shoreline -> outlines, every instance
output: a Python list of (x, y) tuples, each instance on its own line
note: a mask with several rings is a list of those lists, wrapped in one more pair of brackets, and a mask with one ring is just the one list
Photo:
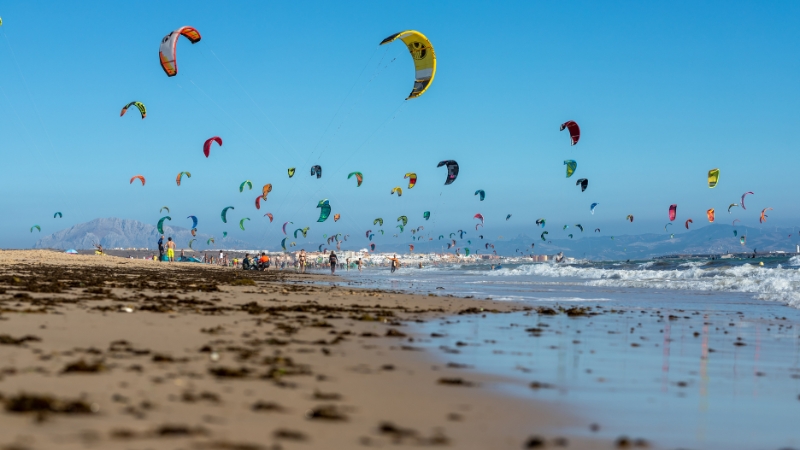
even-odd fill
[(567, 440), (570, 448), (593, 448), (598, 442), (560, 432), (581, 422), (568, 411), (498, 393), (495, 387), (520, 381), (449, 365), (417, 343), (426, 338), (412, 333), (406, 324), (522, 310), (526, 308), (506, 302), (417, 295), (319, 284), (344, 280), (338, 277), (292, 274), (287, 271), (251, 272), (204, 265), (169, 264), (112, 257), (78, 256), (28, 250), (0, 252), (0, 323), (5, 337), (0, 362), (0, 392), (4, 406), (0, 445), (27, 448), (64, 448), (180, 445), (193, 448), (350, 448), (368, 446), (448, 445), (457, 448), (521, 448), (534, 434), (553, 444)]

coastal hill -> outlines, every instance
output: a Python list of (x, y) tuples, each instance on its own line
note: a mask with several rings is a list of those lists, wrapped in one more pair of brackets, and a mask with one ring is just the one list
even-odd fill
[[(34, 248), (70, 249), (93, 249), (93, 243), (98, 243), (107, 249), (118, 248), (143, 248), (156, 249), (159, 236), (156, 226), (130, 219), (108, 218), (99, 218), (89, 222), (78, 224), (71, 227), (41, 238), (35, 243)], [(179, 248), (187, 248), (190, 239), (197, 239), (192, 246), (196, 249), (218, 248), (233, 249), (243, 249), (250, 248), (250, 244), (240, 240), (229, 238), (221, 239), (221, 236), (216, 236), (216, 242), (209, 245), (205, 243), (212, 236), (200, 233), (193, 237), (189, 228), (173, 227), (165, 223), (164, 228), (165, 236), (171, 236), (176, 242)]]

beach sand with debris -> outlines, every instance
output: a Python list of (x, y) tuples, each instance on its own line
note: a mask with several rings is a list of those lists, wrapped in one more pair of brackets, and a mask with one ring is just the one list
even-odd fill
[[(335, 277), (274, 271), (252, 272), (199, 264), (171, 264), (121, 258), (63, 254), (46, 251), (1, 251), (0, 256), (0, 392), (3, 408), (0, 424), (0, 449), (105, 448), (289, 449), (442, 446), (457, 448), (535, 448), (540, 444), (595, 449), (598, 442), (558, 433), (566, 427), (584, 425), (581, 419), (557, 408), (500, 393), (493, 387), (519, 381), (480, 374), (460, 364), (449, 364), (416, 344), (433, 338), (410, 333), (410, 323), (521, 310), (519, 305), (492, 301), (413, 295), (334, 285)], [(612, 449), (613, 441), (600, 444)]]

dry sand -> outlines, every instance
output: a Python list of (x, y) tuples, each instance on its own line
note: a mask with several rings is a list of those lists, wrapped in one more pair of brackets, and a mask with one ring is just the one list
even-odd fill
[(407, 324), (461, 314), (489, 314), (523, 309), (515, 305), (481, 300), (420, 296), (334, 286), (335, 277), (277, 272), (250, 272), (197, 264), (181, 264), (35, 251), (2, 251), (0, 259), (0, 449), (58, 449), (79, 448), (126, 449), (174, 448), (189, 449), (331, 449), (442, 446), (454, 448), (497, 449), (540, 448), (530, 437), (539, 435), (549, 448), (614, 448), (613, 442), (596, 442), (562, 434), (565, 427), (584, 426), (580, 419), (533, 402), (498, 394), (493, 386), (520, 381), (500, 379), (441, 362), (415, 345), (422, 337), (409, 332)]

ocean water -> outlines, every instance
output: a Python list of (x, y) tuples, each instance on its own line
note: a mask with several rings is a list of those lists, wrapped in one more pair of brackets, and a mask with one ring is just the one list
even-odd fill
[(671, 291), (690, 291), (713, 293), (742, 294), (758, 300), (776, 302), (800, 309), (800, 258), (787, 256), (755, 259), (699, 260), (659, 260), (616, 262), (579, 262), (572, 264), (538, 263), (505, 265), (492, 271), (491, 264), (463, 265), (448, 265), (419, 268), (406, 266), (392, 274), (387, 268), (369, 268), (360, 273), (352, 271), (340, 273), (354, 284), (406, 291), (442, 295), (468, 296), (530, 303), (545, 302), (620, 301), (632, 295), (638, 298), (664, 295)]
[[(460, 374), (468, 379), (471, 371), (498, 374), (518, 382), (486, 387), (504, 395), (533, 399), (576, 414), (576, 427), (560, 431), (564, 434), (594, 436), (612, 440), (621, 435), (649, 440), (655, 448), (742, 449), (800, 448), (800, 429), (796, 425), (800, 407), (800, 258), (787, 256), (758, 259), (726, 260), (660, 260), (613, 262), (542, 263), (509, 265), (493, 271), (490, 264), (403, 268), (393, 274), (384, 268), (371, 268), (361, 272), (342, 272), (347, 284), (401, 291), (508, 301), (535, 308), (549, 306), (589, 306), (595, 316), (540, 315), (533, 311), (505, 314), (463, 315), (411, 326), (420, 338), (416, 342), (441, 361), (468, 365)], [(535, 381), (545, 388), (531, 389), (528, 384)], [(600, 429), (591, 432), (589, 424), (597, 424)]]

